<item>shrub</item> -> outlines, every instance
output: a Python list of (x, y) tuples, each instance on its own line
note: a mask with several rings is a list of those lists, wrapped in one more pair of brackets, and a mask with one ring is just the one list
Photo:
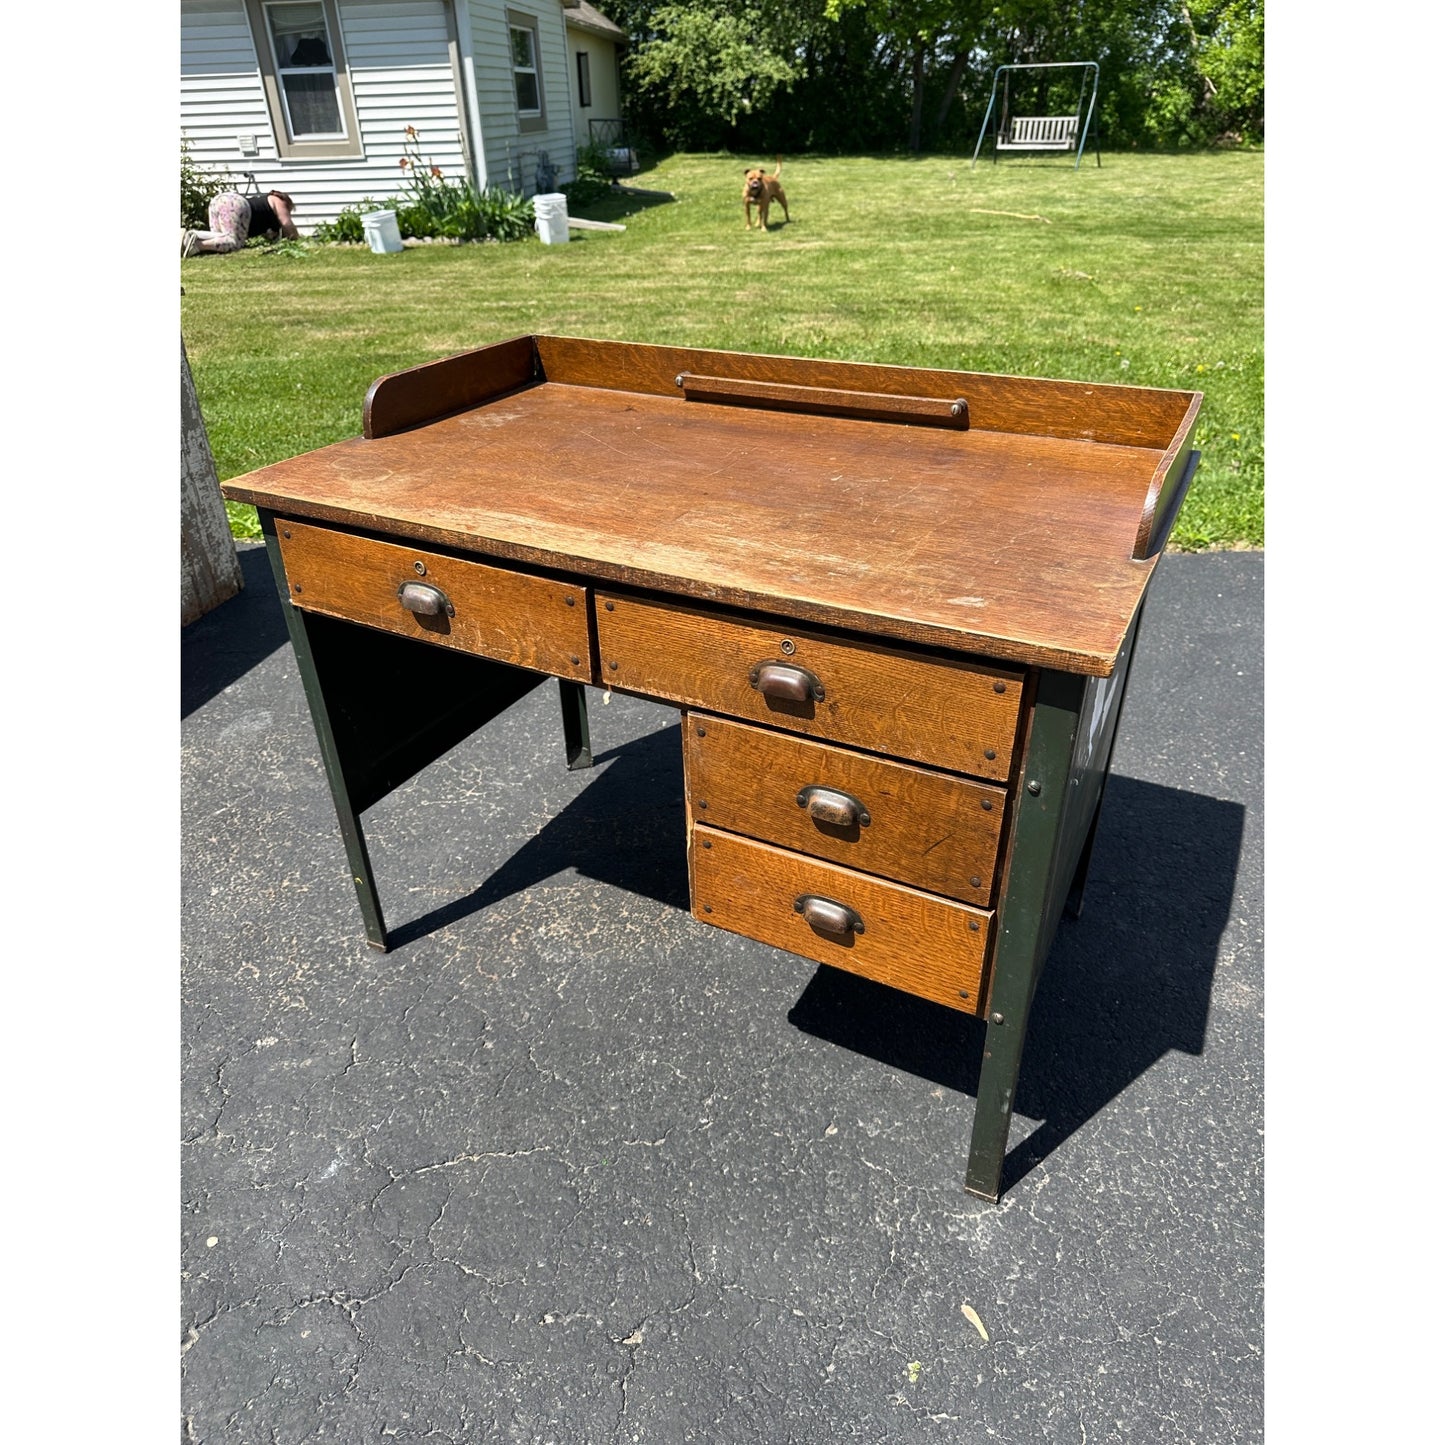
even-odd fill
[(181, 226), (194, 229), (206, 229), (208, 225), (208, 210), (211, 200), (223, 191), (235, 189), (237, 184), (225, 170), (201, 166), (191, 158), (189, 140), (183, 135), (181, 139), (181, 177), (180, 196)]
[(578, 150), (576, 179), (560, 188), (568, 198), (569, 205), (586, 206), (611, 193), (613, 186), (609, 158), (605, 147), (594, 141)]
[(366, 238), (362, 218), (366, 213), (380, 209), (394, 210), (401, 237), (411, 239), (452, 239), (460, 241), (521, 240), (534, 233), (534, 212), (531, 199), (491, 186), (479, 191), (469, 179), (451, 182), (431, 159), (423, 160), (419, 153), (419, 135), (413, 126), (405, 129), (404, 153), (398, 164), (406, 176), (406, 191), (380, 203), (368, 197), (358, 206), (345, 208), (334, 223), (320, 223), (312, 229), (313, 241), (362, 243)]
[(361, 215), (384, 207), (370, 198), (366, 198), (356, 207), (347, 207), (340, 212), (336, 221), (319, 223), (312, 229), (312, 240), (324, 242), (360, 243), (366, 239)]

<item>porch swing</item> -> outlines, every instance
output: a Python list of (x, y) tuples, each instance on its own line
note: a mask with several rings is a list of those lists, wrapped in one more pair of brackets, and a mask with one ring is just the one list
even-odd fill
[[(999, 151), (1069, 151), (1077, 148), (1075, 170), (1080, 165), (1097, 98), (1099, 67), (1095, 61), (1008, 64), (999, 66), (995, 72), (989, 102), (971, 164), (975, 166), (993, 114), (1001, 76), (1003, 81), (1002, 99), (994, 141), (994, 160), (996, 164)], [(1073, 115), (1018, 116), (1010, 114), (1009, 81), (1011, 73), (1019, 71), (1037, 71), (1076, 68), (1081, 71), (1078, 101)], [(1102, 162), (1096, 128), (1096, 160), (1101, 168)], [(1087, 109), (1084, 104), (1086, 90), (1088, 94)], [(1092, 89), (1088, 88), (1091, 71)]]

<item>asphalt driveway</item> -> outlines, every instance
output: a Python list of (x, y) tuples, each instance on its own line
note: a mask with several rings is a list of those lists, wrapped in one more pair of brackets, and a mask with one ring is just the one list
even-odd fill
[(385, 955), (367, 949), (307, 709), (262, 551), (243, 548), (247, 590), (183, 632), (183, 1440), (205, 1443), (338, 1441), (710, 1442), (967, 1441), (1237, 1445), (1262, 1438), (1263, 554), (1167, 555), (1150, 594), (1081, 920), (1062, 924), (1034, 1009), (1000, 1204), (962, 1191), (983, 1027), (954, 1013), (700, 924), (687, 914), (678, 715), (663, 706), (591, 693), (595, 770), (566, 771), (556, 686), (545, 684), (367, 814), (368, 839), (396, 945)]

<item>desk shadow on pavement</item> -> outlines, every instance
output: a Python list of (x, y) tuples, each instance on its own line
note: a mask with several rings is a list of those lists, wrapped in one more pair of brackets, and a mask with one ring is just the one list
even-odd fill
[[(1041, 1123), (1006, 1155), (1001, 1186), (1007, 1191), (1170, 1051), (1202, 1054), (1218, 948), (1230, 912), (1243, 837), (1244, 807), (1238, 804), (1117, 775), (1109, 780), (1081, 919), (1061, 922), (1039, 983), (1029, 1025), (1015, 1105), (1018, 1114)], [(391, 929), (392, 947), (402, 946), (568, 870), (680, 909), (689, 909), (679, 726), (675, 723), (604, 753), (593, 781), (471, 893)], [(828, 966), (820, 966), (789, 1013), (789, 1022), (807, 1034), (975, 1098), (986, 1026), (981, 1021)]]
[[(1017, 1114), (1043, 1121), (1005, 1157), (1001, 1188), (1007, 1191), (1170, 1051), (1202, 1054), (1218, 949), (1231, 907), (1243, 835), (1244, 807), (1114, 774), (1108, 784), (1081, 918), (1061, 921), (1039, 982), (1026, 1039), (1015, 1105)], [(804, 1032), (976, 1099), (985, 1030), (982, 1021), (825, 966), (815, 974), (789, 1016)]]
[(598, 771), (583, 791), (471, 893), (388, 930), (391, 948), (404, 945), (568, 870), (686, 911), (689, 907), (680, 725), (675, 723), (596, 756)]
[(238, 546), (237, 553), (243, 580), (243, 590), (181, 630), (181, 718), (189, 716), (288, 641), (286, 623), (264, 545)]

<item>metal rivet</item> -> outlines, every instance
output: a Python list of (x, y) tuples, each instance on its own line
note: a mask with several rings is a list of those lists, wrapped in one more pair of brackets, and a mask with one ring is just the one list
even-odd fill
[(964, 999), (968, 999), (971, 995), (967, 991), (963, 990), (959, 990), (959, 997)]
[(705, 727), (698, 726), (697, 731), (697, 737), (706, 737), (707, 733)]
[(1006, 691), (1006, 684), (1000, 681), (994, 683), (993, 690), (1000, 695)]
[(419, 575), (425, 575), (427, 570), (425, 563), (419, 560), (413, 563), (414, 571)]
[(1001, 1013), (995, 1012), (990, 1017), (990, 1022), (996, 1025), (1000, 1025), (1004, 1022), (1004, 1018)]
[(969, 927), (970, 931), (979, 931), (980, 925), (976, 920), (969, 920)]
[(294, 584), (294, 591), (299, 594), (304, 590), (300, 584)]
[(1027, 791), (1032, 795), (1037, 796), (1041, 791), (1041, 785), (1037, 780), (1032, 780), (1027, 783)]
[(792, 639), (788, 638), (781, 639), (780, 648), (781, 652), (786, 656), (792, 656), (796, 651), (796, 646)]
[(984, 755), (987, 760), (993, 760), (997, 757), (995, 749), (990, 748), (985, 750)]
[(618, 666), (619, 665), (617, 661), (610, 661), (608, 665), (610, 670), (617, 670)]
[(580, 658), (576, 655), (571, 655), (570, 660), (573, 666), (580, 665)]
[(292, 534), (289, 529), (282, 529), (282, 536), (287, 539), (290, 539)]
[(977, 876), (972, 876), (970, 879), (970, 886), (977, 888), (981, 886), (981, 877)]
[(706, 914), (711, 914), (713, 910), (710, 905), (704, 905), (703, 910)]
[(706, 849), (711, 849), (712, 845), (710, 841), (704, 839), (702, 846)]
[(605, 604), (605, 610), (610, 612), (615, 610), (614, 602), (608, 601)]
[(707, 809), (708, 805), (706, 801), (702, 800), (698, 800), (698, 805), (699, 809)]
[(567, 596), (565, 599), (565, 604), (569, 607), (575, 606), (575, 598), (571, 596)]
[(993, 807), (992, 801), (988, 799), (984, 799), (981, 803), (981, 807), (983, 811), (991, 811)]

